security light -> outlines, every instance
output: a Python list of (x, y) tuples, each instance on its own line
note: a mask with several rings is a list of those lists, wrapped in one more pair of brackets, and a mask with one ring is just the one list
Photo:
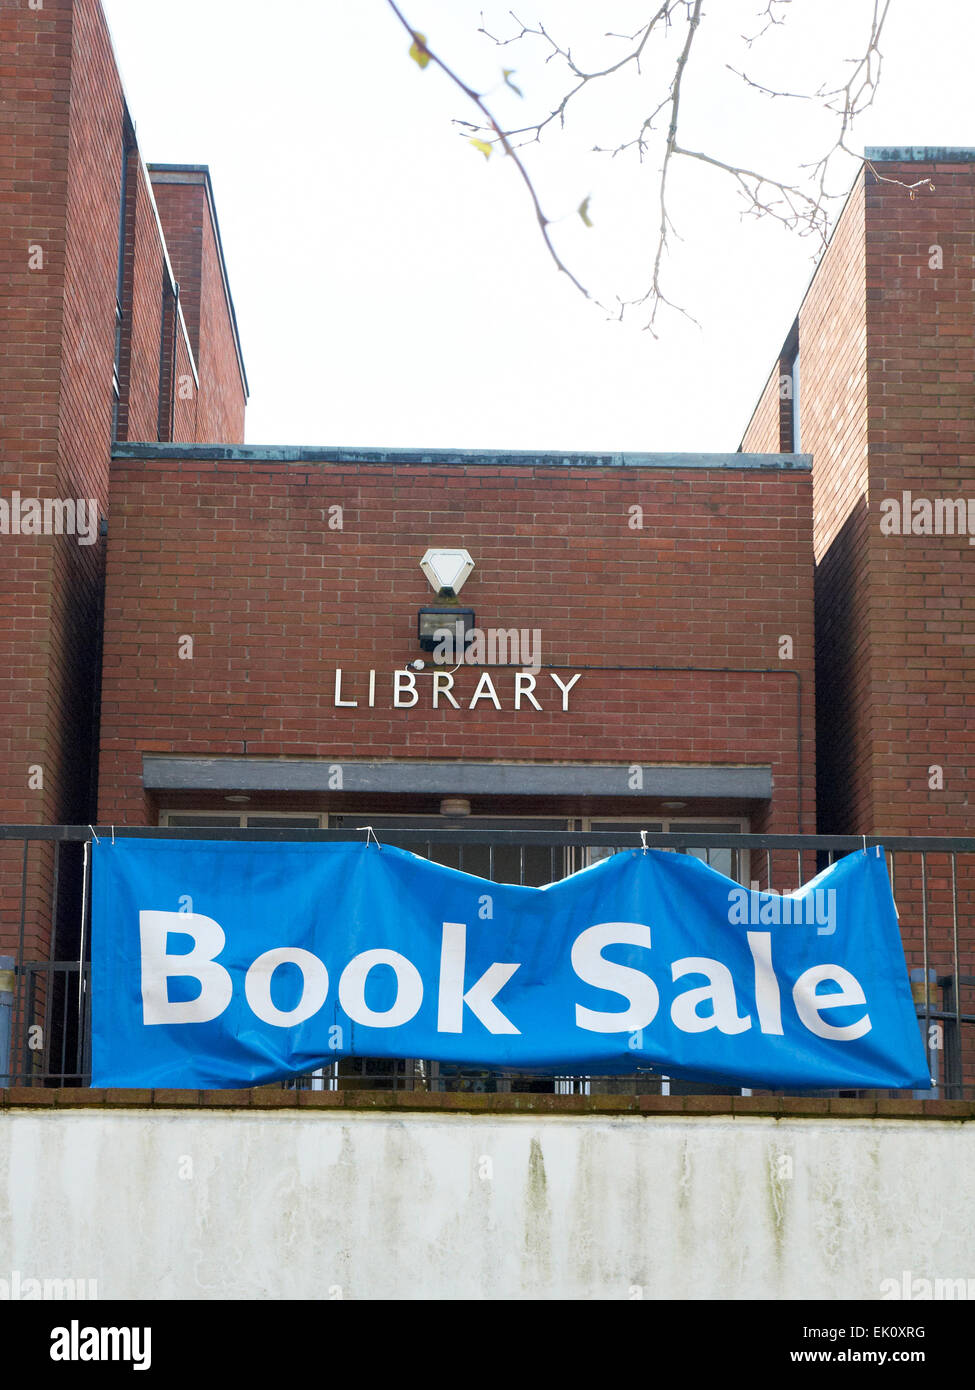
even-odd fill
[(474, 610), (445, 605), (424, 606), (419, 609), (417, 634), (421, 650), (432, 652), (448, 633), (451, 645), (448, 651), (457, 663), (463, 660), (467, 645), (471, 638), (475, 620)]

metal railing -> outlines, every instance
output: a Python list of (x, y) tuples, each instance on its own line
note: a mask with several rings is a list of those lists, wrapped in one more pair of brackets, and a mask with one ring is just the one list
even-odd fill
[[(304, 829), (285, 824), (281, 828), (165, 827), (0, 826), (0, 1085), (88, 1085), (90, 1080), (90, 1001), (88, 983), (90, 888), (87, 847), (93, 835), (160, 839), (323, 842), (363, 840), (364, 831)], [(721, 834), (688, 831), (645, 834), (646, 846), (697, 856), (745, 885), (789, 893), (841, 856), (867, 846), (884, 844), (919, 1023), (937, 1086), (920, 1097), (975, 1100), (975, 898), (975, 839)], [(444, 828), (382, 829), (381, 840), (493, 881), (537, 884), (559, 880), (605, 854), (641, 846), (641, 835), (632, 831), (585, 831)], [(732, 1088), (664, 1077), (644, 1069), (627, 1076), (540, 1077), (405, 1059), (395, 1062), (350, 1057), (283, 1085), (311, 1089), (401, 1089), (442, 1091), (528, 1091), (569, 1094), (729, 1093)]]

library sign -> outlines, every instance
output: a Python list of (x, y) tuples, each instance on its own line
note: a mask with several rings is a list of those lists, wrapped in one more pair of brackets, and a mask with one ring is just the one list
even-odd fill
[(690, 856), (645, 850), (625, 851), (545, 888), (496, 884), (378, 844), (103, 839), (93, 845), (94, 888), (92, 933), (93, 1081), (95, 1087), (237, 1088), (298, 1076), (348, 1057), (419, 1058), (482, 1068), (589, 1074), (652, 1071), (722, 1084), (779, 1088), (927, 1088), (930, 1084), (883, 856), (872, 850), (845, 858), (788, 899), (743, 889)]
[(336, 708), (383, 708), (408, 709), (413, 707), (467, 709), (485, 708), (569, 712), (571, 694), (582, 676), (582, 672), (560, 675), (554, 671), (541, 672), (500, 670), (484, 670), (478, 675), (468, 670), (460, 677), (454, 671), (431, 668), (417, 670), (403, 669), (377, 674), (375, 668), (357, 675), (338, 668), (330, 685), (331, 703)]

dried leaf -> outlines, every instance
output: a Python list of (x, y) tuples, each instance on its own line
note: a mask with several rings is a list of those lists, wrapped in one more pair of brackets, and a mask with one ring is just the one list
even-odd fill
[(516, 70), (510, 69), (503, 69), (503, 75), (505, 83), (512, 90), (520, 97), (524, 97), (521, 89), (510, 80)]
[(409, 51), (409, 55), (417, 64), (422, 69), (426, 67), (430, 61), (430, 54), (426, 47), (426, 36), (418, 31), (413, 31), (414, 42)]
[(586, 227), (590, 228), (594, 225), (589, 215), (589, 210), (590, 196), (587, 196), (578, 207), (577, 212)]
[(492, 144), (474, 137), (470, 137), (470, 143), (485, 156), (486, 159), (490, 158), (492, 151)]

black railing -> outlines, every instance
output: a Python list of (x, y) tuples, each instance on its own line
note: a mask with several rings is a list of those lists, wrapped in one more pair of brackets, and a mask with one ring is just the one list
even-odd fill
[[(600, 856), (641, 846), (695, 855), (745, 885), (789, 893), (841, 856), (864, 847), (883, 844), (898, 909), (918, 1019), (937, 1087), (919, 1096), (975, 1100), (975, 894), (975, 839), (721, 834), (696, 832), (570, 831), (516, 829), (404, 828), (382, 828), (380, 840), (494, 881), (540, 884), (563, 878)], [(88, 1085), (90, 1080), (90, 1022), (88, 980), (90, 889), (87, 847), (93, 837), (316, 842), (363, 840), (365, 829), (319, 830), (283, 824), (281, 828), (0, 826), (0, 1085)], [(546, 1078), (405, 1059), (395, 1062), (355, 1058), (339, 1061), (284, 1085), (311, 1089), (389, 1089), (627, 1094), (727, 1093), (730, 1089), (639, 1070), (626, 1077), (571, 1076)]]

